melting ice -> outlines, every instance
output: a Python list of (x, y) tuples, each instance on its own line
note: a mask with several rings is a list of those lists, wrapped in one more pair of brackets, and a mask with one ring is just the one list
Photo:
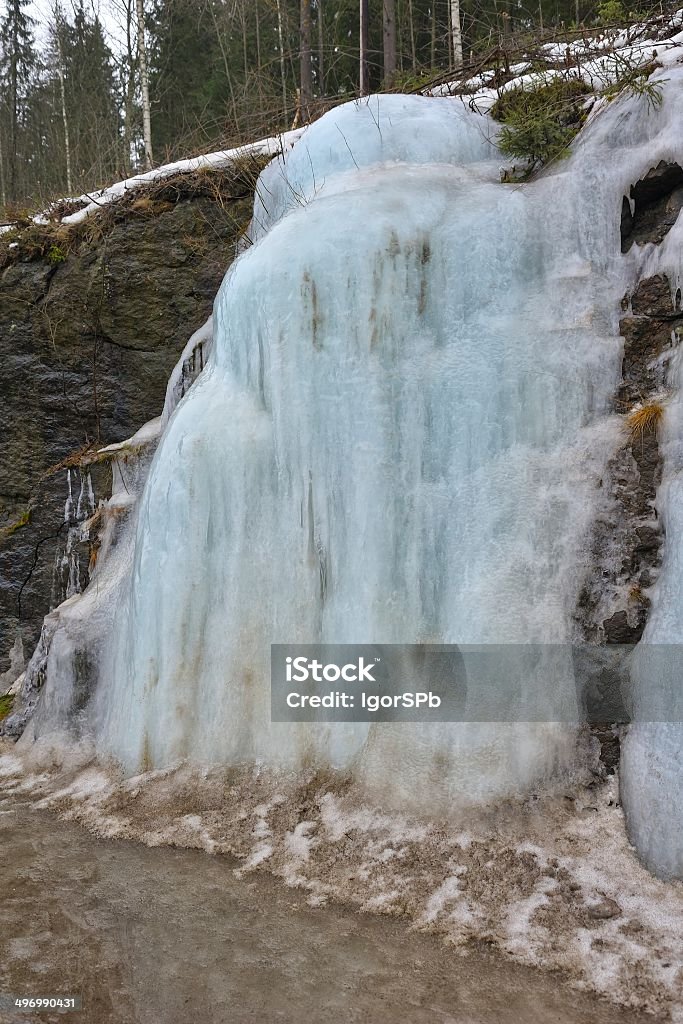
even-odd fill
[[(590, 533), (600, 502), (600, 479), (621, 430), (611, 404), (620, 373), (619, 300), (635, 276), (638, 254), (620, 255), (621, 196), (651, 165), (672, 157), (672, 125), (680, 114), (680, 88), (667, 90), (661, 110), (648, 112), (644, 98), (617, 101), (584, 130), (573, 155), (532, 184), (501, 185), (494, 123), (453, 100), (387, 96), (345, 105), (312, 126), (287, 156), (266, 168), (258, 183), (250, 242), (227, 274), (215, 304), (213, 345), (206, 369), (170, 417), (139, 507), (133, 571), (93, 709), (100, 741), (132, 771), (178, 760), (345, 767), (388, 805), (443, 811), (455, 805), (521, 794), (556, 772), (572, 770), (576, 739), (566, 724), (312, 725), (270, 723), (269, 655), (271, 642), (563, 643), (574, 639), (574, 611), (590, 557)], [(550, 720), (576, 698), (569, 663), (562, 672), (536, 678)]]

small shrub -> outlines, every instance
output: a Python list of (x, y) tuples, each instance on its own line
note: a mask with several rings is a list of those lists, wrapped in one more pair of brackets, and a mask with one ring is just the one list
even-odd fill
[(399, 71), (395, 74), (392, 85), (392, 91), (403, 93), (408, 93), (419, 92), (429, 86), (433, 76), (433, 72), (425, 70), (420, 71), (410, 70), (408, 71)]
[(53, 244), (50, 248), (47, 255), (48, 260), (51, 266), (56, 266), (62, 263), (66, 260), (66, 255), (64, 251), (60, 246)]
[(650, 81), (650, 76), (659, 65), (653, 61), (645, 65), (632, 62), (615, 52), (613, 56), (617, 65), (617, 80), (604, 91), (609, 100), (622, 93), (628, 95), (645, 97), (647, 101), (648, 109), (656, 110), (661, 104), (663, 99), (662, 86), (666, 80), (655, 82)]
[(491, 111), (491, 115), (502, 122), (503, 126), (498, 142), (499, 147), (507, 156), (518, 159), (530, 158), (534, 165), (547, 163), (563, 154), (579, 130), (586, 116), (580, 102), (589, 90), (585, 83), (576, 79), (557, 79), (551, 82), (532, 89), (521, 87), (510, 90), (498, 98)]

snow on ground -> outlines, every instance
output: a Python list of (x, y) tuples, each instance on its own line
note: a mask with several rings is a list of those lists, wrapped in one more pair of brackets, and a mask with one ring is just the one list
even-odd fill
[(601, 93), (634, 67), (642, 67), (654, 61), (666, 65), (683, 58), (683, 9), (662, 20), (658, 27), (651, 24), (635, 24), (626, 30), (610, 31), (564, 43), (552, 42), (541, 47), (541, 59), (547, 62), (547, 68), (538, 68), (539, 54), (535, 54), (535, 67), (528, 61), (510, 65), (510, 79), (502, 85), (492, 86), (496, 71), (487, 70), (465, 81), (455, 80), (440, 85), (428, 91), (431, 96), (451, 96), (460, 95), (472, 110), (479, 113), (487, 113), (501, 95), (515, 88), (533, 89), (558, 79), (583, 81), (594, 92)]
[(149, 185), (172, 175), (222, 167), (242, 158), (250, 156), (270, 155), (274, 156), (292, 147), (306, 128), (300, 128), (236, 148), (216, 152), (167, 164), (116, 183), (102, 190), (81, 196), (77, 200), (87, 204), (84, 208), (61, 219), (64, 224), (78, 224), (95, 213), (102, 207), (120, 198), (128, 191)]
[[(172, 175), (225, 167), (236, 161), (249, 156), (277, 156), (292, 147), (307, 128), (303, 127), (238, 147), (181, 160), (160, 166), (148, 172), (140, 173), (102, 189), (67, 199), (57, 200), (51, 209), (61, 202), (84, 203), (83, 208), (61, 218), (61, 223), (69, 225), (79, 224), (109, 204), (122, 198), (128, 191), (151, 185)], [(49, 224), (49, 209), (32, 217), (35, 224)], [(12, 224), (0, 225), (0, 234), (14, 229)]]
[(96, 761), (88, 748), (45, 746), (39, 742), (28, 750), (0, 745), (0, 814), (20, 800), (80, 822), (100, 837), (134, 839), (150, 846), (171, 845), (237, 856), (242, 862), (237, 875), (265, 869), (307, 892), (311, 906), (337, 900), (367, 912), (404, 917), (407, 926), (440, 934), (453, 948), (453, 955), (466, 955), (472, 944), (482, 940), (513, 960), (556, 972), (576, 987), (597, 992), (617, 1003), (666, 1015), (672, 1022), (683, 1022), (683, 883), (662, 883), (645, 871), (626, 838), (616, 779), (577, 786), (554, 798), (540, 797), (519, 805), (507, 804), (455, 824), (442, 821), (425, 822), (383, 812), (365, 802), (342, 777), (320, 773), (302, 779), (249, 767), (226, 770), (179, 766), (123, 780), (115, 770)]

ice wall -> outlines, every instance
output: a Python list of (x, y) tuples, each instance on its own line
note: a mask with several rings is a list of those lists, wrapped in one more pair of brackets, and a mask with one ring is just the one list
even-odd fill
[[(568, 640), (601, 473), (614, 441), (615, 425), (606, 415), (621, 365), (616, 313), (619, 202), (606, 218), (601, 204), (607, 184), (592, 165), (592, 208), (585, 203), (586, 181), (567, 171), (526, 187), (501, 186), (492, 123), (450, 100), (376, 96), (327, 115), (258, 183), (252, 246), (229, 271), (215, 306), (213, 350), (207, 368), (170, 420), (141, 502), (131, 591), (117, 618), (116, 640), (95, 709), (100, 737), (131, 771), (186, 757), (209, 761), (351, 766), (373, 791), (395, 804), (440, 806), (519, 793), (572, 761), (573, 732), (556, 725), (331, 726), (273, 725), (269, 719), (269, 646), (271, 642), (539, 642)], [(570, 671), (546, 688), (549, 718), (574, 697)]]
[[(681, 91), (679, 69), (666, 69), (678, 88), (666, 84), (663, 107), (651, 111), (644, 97), (621, 98), (601, 111), (579, 140), (573, 156), (530, 185), (501, 185), (493, 124), (453, 100), (387, 96), (347, 105), (327, 115), (259, 179), (250, 246), (227, 274), (215, 306), (213, 345), (207, 367), (171, 416), (150, 473), (139, 510), (133, 575), (114, 622), (114, 637), (91, 713), (101, 744), (133, 771), (186, 758), (210, 762), (258, 761), (291, 767), (315, 764), (349, 768), (372, 794), (392, 805), (436, 811), (525, 792), (557, 771), (571, 771), (575, 750), (572, 729), (552, 724), (314, 726), (271, 724), (269, 710), (270, 642), (559, 642), (571, 640), (576, 602), (587, 567), (590, 531), (600, 503), (599, 482), (621, 426), (609, 410), (620, 372), (619, 299), (641, 269), (642, 252), (620, 255), (619, 220), (622, 196), (657, 160), (676, 158)], [(537, 679), (550, 721), (572, 704), (574, 684), (569, 663), (563, 673)]]

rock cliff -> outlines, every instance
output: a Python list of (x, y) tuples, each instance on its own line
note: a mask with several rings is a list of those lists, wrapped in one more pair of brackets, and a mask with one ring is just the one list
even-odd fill
[(0, 356), (3, 372), (0, 430), (3, 440), (3, 457), (0, 461), (0, 674), (6, 669), (18, 632), (27, 655), (34, 649), (44, 615), (73, 588), (80, 589), (87, 581), (87, 560), (66, 549), (69, 525), (92, 510), (93, 501), (108, 496), (111, 483), (108, 465), (94, 466), (82, 478), (77, 454), (87, 447), (121, 441), (162, 410), (167, 379), (191, 333), (207, 319), (221, 279), (234, 254), (236, 240), (248, 220), (252, 203), (253, 176), (244, 167), (168, 179), (154, 188), (130, 194), (76, 230), (59, 226), (28, 226), (5, 237), (0, 259)]

